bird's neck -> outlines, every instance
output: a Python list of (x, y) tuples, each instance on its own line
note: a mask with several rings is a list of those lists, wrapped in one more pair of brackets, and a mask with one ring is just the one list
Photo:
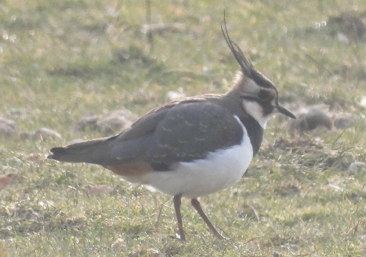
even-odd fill
[(225, 107), (229, 109), (233, 114), (237, 116), (245, 127), (247, 131), (253, 147), (253, 154), (255, 155), (258, 151), (262, 142), (263, 135), (264, 129), (262, 125), (253, 117), (248, 114), (244, 108), (242, 101), (237, 95), (233, 94), (225, 94), (221, 99), (221, 103), (225, 105)]

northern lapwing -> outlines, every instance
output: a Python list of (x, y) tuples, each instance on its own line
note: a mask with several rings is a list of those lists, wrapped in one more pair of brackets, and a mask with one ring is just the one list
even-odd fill
[(279, 104), (277, 90), (273, 83), (254, 68), (252, 64), (245, 56), (237, 44), (230, 39), (225, 23), (221, 28), (224, 37), (230, 49), (240, 66), (240, 70), (233, 84), (232, 89), (225, 94), (206, 94), (167, 103), (149, 112), (119, 134), (108, 138), (102, 138), (73, 144), (63, 147), (52, 148), (48, 158), (63, 162), (84, 163), (98, 164), (121, 176), (127, 181), (151, 186), (160, 191), (173, 196), (174, 207), (178, 224), (178, 233), (181, 240), (186, 239), (183, 227), (180, 209), (182, 197), (191, 199), (191, 203), (216, 237), (223, 238), (210, 221), (203, 211), (197, 198), (218, 191), (236, 184), (245, 173), (253, 157), (258, 151), (262, 141), (263, 131), (268, 120), (276, 113), (281, 113), (291, 118), (296, 118), (291, 112)]

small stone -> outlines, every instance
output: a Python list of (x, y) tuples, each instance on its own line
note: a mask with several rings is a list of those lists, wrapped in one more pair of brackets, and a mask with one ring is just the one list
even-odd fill
[(341, 115), (333, 117), (333, 123), (335, 128), (340, 129), (346, 129), (351, 127), (354, 121), (354, 118), (350, 115)]
[(89, 116), (86, 116), (81, 118), (76, 124), (74, 128), (75, 131), (85, 131), (86, 129), (90, 129), (95, 130), (97, 127), (98, 120), (101, 118), (99, 115), (93, 115)]
[(308, 109), (305, 113), (298, 115), (297, 119), (291, 120), (289, 121), (288, 126), (290, 131), (297, 131), (300, 133), (304, 133), (302, 132), (313, 130), (318, 127), (324, 127), (330, 130), (332, 129), (333, 123), (332, 119), (330, 117), (327, 112), (322, 109), (318, 107), (313, 107)]
[(128, 110), (124, 109), (118, 110), (113, 112), (106, 116), (97, 115), (93, 115), (82, 117), (76, 124), (74, 128), (75, 131), (84, 131), (88, 129), (102, 132), (105, 135), (110, 135), (115, 134), (129, 127), (137, 118), (137, 117)]
[(0, 117), (0, 138), (4, 137), (5, 138), (10, 138), (15, 137), (19, 135), (19, 133), (17, 129), (14, 121), (3, 118)]
[(119, 132), (129, 127), (132, 123), (134, 121), (138, 118), (129, 111), (124, 109), (121, 110), (115, 111), (110, 114), (109, 115), (98, 120), (97, 125), (99, 129), (103, 134), (108, 135), (114, 134)]
[(365, 107), (366, 107), (366, 96), (362, 96), (360, 101), (359, 104), (360, 106)]
[(366, 167), (365, 163), (364, 162), (360, 162), (356, 161), (357, 162), (353, 162), (348, 168), (348, 171), (354, 172), (355, 171), (364, 170)]

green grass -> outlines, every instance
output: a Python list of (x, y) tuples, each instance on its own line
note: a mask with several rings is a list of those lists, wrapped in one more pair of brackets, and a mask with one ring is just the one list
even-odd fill
[[(366, 95), (365, 40), (351, 41), (347, 44), (339, 42), (322, 22), (345, 11), (357, 7), (360, 14), (366, 10), (363, 0), (343, 1), (231, 1), (151, 1), (153, 23), (183, 23), (186, 28), (182, 32), (167, 31), (153, 34), (153, 49), (141, 30), (146, 21), (145, 1), (54, 1), (45, 0), (27, 1), (3, 1), (0, 5), (0, 117), (14, 120), (20, 132), (30, 132), (43, 127), (54, 129), (62, 135), (62, 139), (48, 138), (32, 141), (20, 137), (0, 139), (0, 174), (18, 174), (14, 182), (0, 188), (0, 256), (272, 256), (275, 252), (281, 256), (366, 256), (366, 190), (365, 168), (350, 172), (347, 167), (354, 161), (366, 162), (365, 145), (365, 109), (359, 105), (360, 99)], [(258, 69), (275, 83), (279, 91), (281, 103), (290, 109), (302, 105), (325, 104), (333, 111), (351, 113), (355, 121), (350, 129), (325, 131), (300, 136), (289, 135), (285, 128), (286, 119), (278, 118), (271, 121), (265, 133), (265, 141), (245, 177), (235, 186), (201, 199), (202, 205), (211, 219), (229, 240), (216, 240), (186, 199), (182, 203), (182, 213), (188, 242), (183, 244), (174, 238), (177, 226), (171, 198), (161, 193), (153, 193), (143, 187), (129, 184), (103, 168), (91, 165), (58, 163), (44, 159), (51, 147), (65, 144), (75, 138), (88, 139), (104, 135), (96, 131), (74, 132), (73, 127), (82, 116), (107, 113), (125, 108), (140, 116), (152, 108), (169, 100), (166, 93), (182, 88), (186, 95), (227, 92), (238, 67), (219, 31), (225, 9), (230, 37), (239, 44)], [(89, 192), (96, 188), (106, 191), (103, 195)], [(129, 59), (123, 59), (127, 52)]]

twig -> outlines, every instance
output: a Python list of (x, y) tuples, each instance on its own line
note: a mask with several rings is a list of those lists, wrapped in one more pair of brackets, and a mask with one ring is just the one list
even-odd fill
[[(146, 23), (150, 25), (148, 26), (151, 26), (151, 7), (150, 0), (145, 0), (146, 8)], [(147, 30), (146, 34), (148, 42), (150, 46), (149, 51), (150, 55), (152, 53), (154, 49), (154, 45), (153, 36), (152, 30)]]

